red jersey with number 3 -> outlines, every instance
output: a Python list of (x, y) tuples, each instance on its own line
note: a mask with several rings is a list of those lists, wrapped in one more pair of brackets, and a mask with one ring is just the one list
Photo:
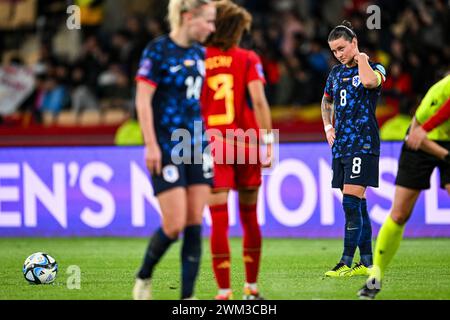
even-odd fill
[(255, 52), (243, 49), (238, 47), (234, 47), (225, 52), (218, 48), (214, 47), (208, 47), (206, 51), (205, 62), (206, 74), (201, 97), (202, 113), (207, 128), (212, 128), (219, 129), (225, 137), (226, 129), (258, 129), (256, 119), (251, 105), (247, 87), (250, 82), (256, 80), (261, 80), (265, 85), (265, 79), (261, 62), (259, 57)]

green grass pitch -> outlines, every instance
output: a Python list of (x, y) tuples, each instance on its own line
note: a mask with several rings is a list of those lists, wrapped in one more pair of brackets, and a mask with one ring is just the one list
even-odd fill
[[(147, 245), (147, 239), (127, 238), (70, 238), (42, 239), (38, 238), (16, 239), (0, 239), (0, 255), (3, 261), (0, 271), (0, 299), (130, 299), (135, 274)], [(264, 239), (263, 248), (263, 257), (259, 282), (261, 292), (269, 299), (295, 300), (328, 299), (356, 299), (356, 293), (366, 278), (359, 277), (336, 279), (324, 278), (323, 273), (335, 265), (342, 249), (342, 240)], [(376, 299), (450, 299), (450, 239), (404, 239), (398, 252), (386, 273), (383, 289)], [(155, 271), (153, 283), (153, 295), (155, 299), (178, 299), (180, 287), (180, 240), (168, 252)], [(21, 272), (23, 262), (28, 255), (38, 251), (47, 252), (55, 258), (59, 265), (59, 271), (55, 283), (51, 285), (28, 285)], [(204, 239), (204, 243), (201, 270), (196, 288), (196, 296), (200, 299), (212, 299), (216, 293), (216, 288), (211, 267), (208, 239)], [(232, 283), (235, 299), (241, 299), (244, 279), (244, 270), (241, 254), (241, 238), (235, 238), (231, 240), (232, 252)], [(81, 270), (81, 289), (68, 290), (67, 281), (71, 275), (66, 272), (70, 265), (77, 265)]]

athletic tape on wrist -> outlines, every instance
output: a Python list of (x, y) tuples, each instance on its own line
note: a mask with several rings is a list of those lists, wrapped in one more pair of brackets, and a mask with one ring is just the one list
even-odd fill
[(273, 144), (275, 139), (274, 134), (271, 132), (267, 133), (266, 133), (262, 135), (262, 140), (263, 144)]

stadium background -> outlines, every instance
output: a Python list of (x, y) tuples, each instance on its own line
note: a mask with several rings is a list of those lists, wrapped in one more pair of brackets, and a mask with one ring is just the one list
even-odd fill
[[(6, 298), (23, 297), (12, 288), (24, 280), (13, 277), (17, 262), (33, 251), (54, 250), (61, 259), (67, 249), (78, 251), (70, 258), (86, 255), (87, 242), (98, 243), (100, 247), (120, 241), (139, 250), (130, 250), (137, 267), (145, 239), (105, 238), (99, 237), (147, 237), (158, 223), (157, 207), (144, 167), (140, 147), (123, 146), (140, 144), (142, 140), (135, 122), (134, 105), (134, 76), (142, 49), (151, 40), (167, 31), (164, 19), (167, 1), (89, 1), (48, 1), (0, 1), (0, 152), (0, 240), (2, 253), (9, 254), (10, 273), (6, 272)], [(292, 246), (320, 252), (317, 256), (305, 258), (312, 263), (286, 274), (286, 280), (315, 268), (318, 275), (335, 262), (342, 240), (318, 240), (318, 238), (342, 238), (343, 218), (339, 195), (329, 188), (329, 152), (324, 137), (319, 105), (326, 76), (336, 62), (329, 52), (326, 40), (329, 31), (344, 19), (351, 21), (358, 36), (361, 50), (386, 67), (388, 75), (377, 114), (384, 140), (401, 140), (414, 111), (427, 89), (448, 70), (450, 58), (449, 35), (449, 5), (447, 1), (274, 0), (270, 1), (239, 1), (254, 15), (254, 26), (243, 42), (245, 47), (253, 48), (261, 55), (268, 82), (267, 91), (275, 127), (280, 130), (280, 157), (271, 172), (267, 172), (261, 199), (263, 235), (289, 239), (266, 240), (265, 251), (278, 258), (275, 246), (280, 246), (280, 252), (291, 260), (286, 264), (294, 267), (297, 251)], [(436, 277), (447, 265), (450, 258), (447, 239), (450, 235), (450, 201), (447, 195), (437, 188), (438, 182), (434, 175), (431, 190), (421, 196), (406, 232), (407, 237), (432, 237), (407, 244), (402, 263), (393, 266), (394, 272), (408, 266), (414, 253), (426, 260), (429, 244), (435, 248), (429, 261), (436, 264)], [(400, 142), (383, 142), (382, 188), (369, 192), (369, 209), (376, 233), (391, 205)], [(449, 278), (439, 278), (441, 284), (433, 295), (411, 293), (402, 287), (384, 297), (431, 298), (449, 298)], [(81, 7), (81, 30), (67, 29), (67, 7), (73, 3)], [(372, 3), (381, 8), (381, 30), (367, 30), (367, 8)], [(327, 293), (325, 285), (321, 298), (351, 298), (350, 293), (337, 294), (334, 284)], [(311, 298), (307, 287), (303, 295), (285, 295), (280, 288), (273, 296), (284, 299)], [(231, 218), (231, 235), (240, 237), (240, 228), (235, 216)], [(161, 298), (175, 298), (174, 294), (164, 289), (161, 283)], [(123, 293), (109, 296), (93, 295), (94, 298), (129, 297)], [(107, 250), (112, 264), (117, 263), (116, 254)], [(204, 234), (207, 240), (209, 222), (206, 214)], [(207, 298), (209, 279), (201, 285)], [(240, 250), (237, 238), (233, 243), (235, 252)], [(70, 238), (51, 241), (57, 237)], [(413, 272), (421, 273), (416, 266)]]
[[(148, 42), (166, 31), (165, 12), (168, 0), (160, 1), (100, 1), (23, 0), (0, 2), (0, 54), (4, 73), (7, 65), (24, 63), (33, 69), (34, 80), (21, 79), (22, 86), (13, 86), (7, 89), (25, 91), (6, 115), (5, 104), (0, 110), (0, 134), (9, 139), (2, 139), (0, 145), (34, 145), (38, 144), (57, 145), (112, 145), (117, 127), (128, 118), (133, 107), (134, 77), (141, 52)], [(244, 39), (244, 46), (253, 48), (261, 55), (268, 82), (267, 91), (276, 128), (280, 129), (282, 141), (324, 141), (319, 105), (326, 76), (336, 61), (330, 54), (326, 40), (329, 31), (344, 19), (351, 21), (358, 36), (361, 50), (368, 53), (371, 59), (382, 63), (387, 69), (388, 78), (383, 90), (383, 100), (377, 114), (381, 125), (399, 113), (410, 114), (428, 88), (442, 76), (448, 66), (450, 52), (448, 38), (449, 22), (447, 1), (405, 1), (326, 0), (322, 1), (294, 0), (240, 0), (254, 15), (253, 31)], [(74, 2), (81, 7), (81, 30), (68, 30), (66, 23), (68, 18), (67, 7)], [(367, 8), (371, 3), (380, 7), (380, 30), (367, 30)], [(41, 95), (48, 91), (47, 100)], [(1, 86), (8, 86), (4, 80)]]

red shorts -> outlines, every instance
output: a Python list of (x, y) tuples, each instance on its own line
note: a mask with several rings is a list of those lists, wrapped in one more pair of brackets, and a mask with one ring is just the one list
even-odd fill
[(234, 165), (220, 164), (214, 166), (214, 170), (213, 187), (214, 190), (229, 189), (235, 189), (258, 188), (261, 184), (261, 166), (257, 165)]
[(214, 168), (213, 189), (217, 191), (221, 189), (234, 189), (257, 188), (262, 184), (261, 171), (261, 166), (259, 152), (259, 148), (256, 146), (251, 147), (247, 146), (242, 146), (220, 142), (216, 143), (212, 153), (214, 158)]

